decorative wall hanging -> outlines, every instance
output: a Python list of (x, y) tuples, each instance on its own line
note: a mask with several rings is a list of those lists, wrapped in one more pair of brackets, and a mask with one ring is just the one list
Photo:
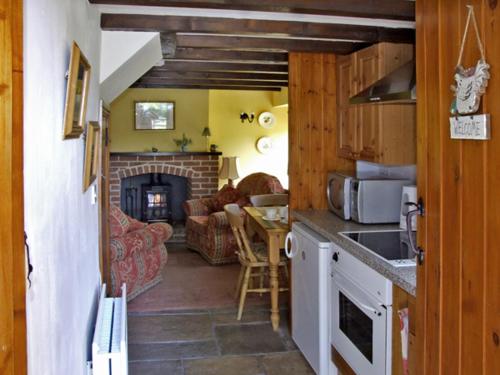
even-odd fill
[(85, 156), (84, 163), (83, 186), (84, 193), (93, 182), (96, 178), (98, 172), (99, 162), (99, 126), (97, 122), (89, 122), (87, 126), (87, 130), (85, 136)]
[[(489, 70), (490, 66), (486, 62), (485, 55), (476, 20), (473, 6), (468, 5), (468, 15), (454, 77), (456, 84), (451, 87), (455, 94), (455, 98), (452, 103), (450, 111), (453, 116), (450, 119), (450, 130), (452, 139), (465, 139), (486, 140), (490, 138), (490, 121), (489, 114), (472, 115), (479, 110), (481, 100), (481, 96), (485, 93), (490, 75)], [(469, 27), (472, 20), (477, 42), (481, 56), (474, 67), (466, 68), (462, 67), (462, 60)]]
[(91, 74), (91, 67), (88, 61), (81, 51), (76, 42), (73, 42), (70, 60), (70, 64), (67, 75), (67, 85), (65, 105), (63, 139), (70, 139), (79, 138), (83, 132), (84, 128), (88, 94)]
[(243, 124), (245, 122), (243, 121), (248, 121), (248, 123), (252, 123), (253, 122), (255, 118), (255, 115), (252, 111), (250, 114), (245, 112), (241, 112), (240, 115), (240, 119)]
[(175, 102), (135, 102), (135, 130), (174, 130), (175, 126), (174, 121), (174, 112)]
[(258, 120), (258, 122), (260, 126), (266, 129), (270, 129), (274, 126), (275, 120), (275, 116), (270, 112), (263, 112), (259, 115)]
[(273, 146), (272, 139), (269, 137), (261, 137), (257, 140), (256, 145), (256, 147), (258, 151), (262, 154), (267, 154), (272, 150)]

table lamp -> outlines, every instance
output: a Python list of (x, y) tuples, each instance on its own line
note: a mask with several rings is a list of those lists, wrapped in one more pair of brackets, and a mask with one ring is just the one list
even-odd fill
[(229, 186), (233, 186), (233, 180), (239, 178), (238, 167), (238, 157), (223, 157), (222, 162), (222, 166), (219, 172), (219, 178), (222, 179), (228, 179), (228, 184)]
[(209, 150), (209, 137), (211, 136), (211, 132), (209, 127), (205, 127), (202, 132), (202, 137), (203, 135), (206, 139), (206, 146), (208, 152)]

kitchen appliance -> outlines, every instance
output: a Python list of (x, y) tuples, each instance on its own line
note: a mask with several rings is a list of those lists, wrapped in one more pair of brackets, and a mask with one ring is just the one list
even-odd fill
[(380, 177), (360, 178), (353, 177), (342, 173), (332, 172), (328, 174), (327, 195), (330, 210), (345, 220), (351, 219), (360, 223), (370, 224), (373, 223), (395, 223), (399, 222), (400, 216), (400, 206), (402, 190), (403, 186), (412, 184), (413, 180), (403, 179), (392, 179)]
[(291, 281), (292, 317), (292, 338), (317, 375), (336, 375), (337, 371), (330, 359), (329, 321), (331, 321), (330, 312), (329, 268), (332, 255), (332, 244), (326, 239), (302, 223), (294, 222), (292, 226), (292, 231), (288, 233), (285, 247), (286, 255), (291, 258), (292, 268)]
[(416, 79), (415, 60), (412, 60), (402, 66), (376, 82), (361, 92), (349, 99), (349, 104), (383, 103), (416, 103)]
[(327, 193), (327, 198), (329, 209), (344, 220), (351, 220), (350, 205), (350, 190), (353, 177), (339, 172), (331, 172), (328, 174)]
[[(399, 267), (416, 266), (415, 254), (412, 250), (409, 235), (407, 231), (395, 230), (393, 231), (369, 231), (347, 232), (341, 232), (340, 235), (356, 243), (377, 256), (391, 265), (395, 267)], [(414, 241), (417, 233), (411, 232)]]
[(332, 258), (331, 287), (332, 318), (331, 331), (331, 342), (333, 347), (358, 375), (391, 375), (392, 341), (392, 283), (387, 279), (342, 249), (334, 245)]
[[(410, 186), (404, 186), (402, 192), (401, 203), (400, 226), (401, 229), (406, 230), (407, 228), (407, 217), (408, 213), (411, 208), (407, 203), (416, 202), (417, 200), (417, 188), (414, 184)], [(411, 219), (411, 230), (416, 232), (417, 228), (417, 219), (414, 215)]]

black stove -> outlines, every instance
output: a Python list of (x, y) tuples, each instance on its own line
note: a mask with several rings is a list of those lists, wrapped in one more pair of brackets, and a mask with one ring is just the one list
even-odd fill
[[(407, 231), (395, 230), (397, 231), (372, 231), (346, 232), (339, 233), (350, 240), (359, 244), (368, 250), (377, 255), (395, 267), (415, 266), (415, 256), (410, 247), (410, 243)], [(412, 232), (413, 240), (416, 241), (416, 232)]]

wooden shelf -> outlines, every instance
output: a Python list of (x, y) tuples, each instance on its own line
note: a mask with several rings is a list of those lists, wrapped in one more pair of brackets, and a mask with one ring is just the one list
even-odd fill
[(209, 155), (218, 156), (222, 155), (222, 152), (111, 152), (110, 156), (196, 156)]

